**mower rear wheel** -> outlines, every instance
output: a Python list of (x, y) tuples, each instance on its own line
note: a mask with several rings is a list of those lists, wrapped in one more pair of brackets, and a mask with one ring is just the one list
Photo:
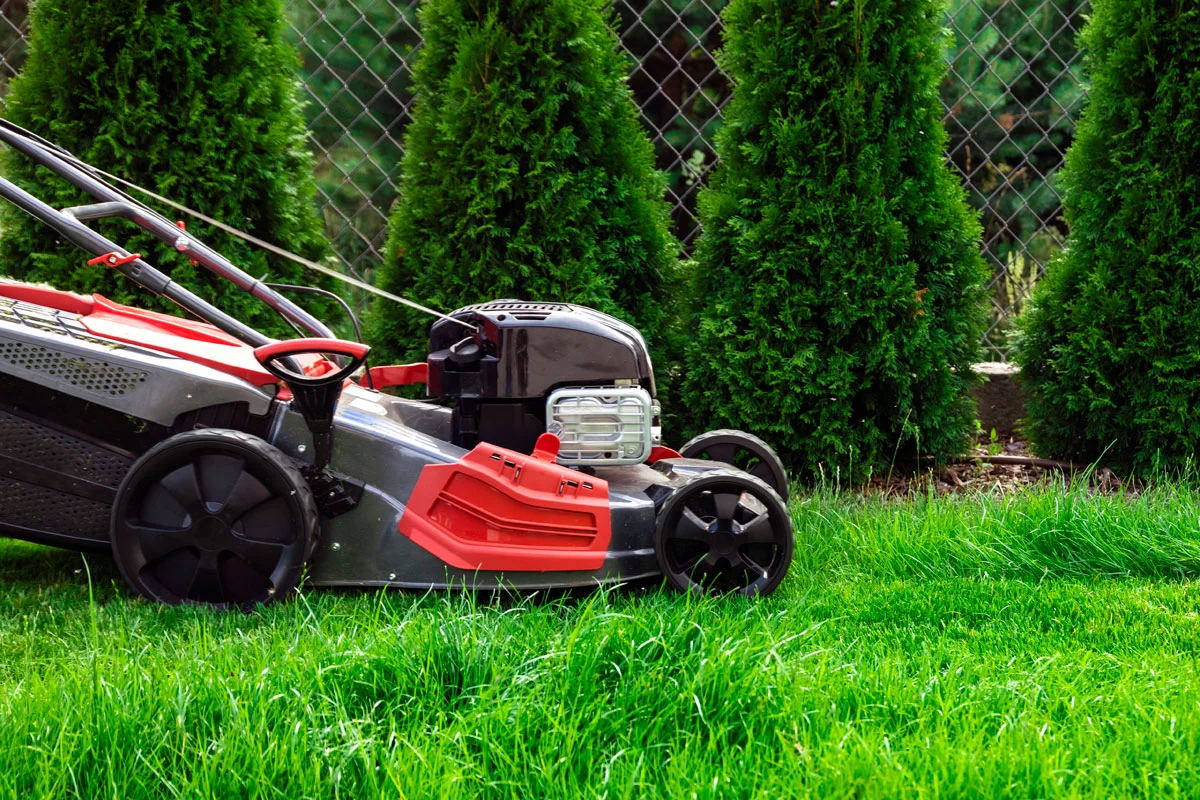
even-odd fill
[(743, 431), (722, 429), (707, 432), (688, 441), (677, 451), (685, 458), (707, 459), (727, 464), (755, 476), (773, 488), (785, 502), (788, 498), (788, 479), (783, 464), (773, 449), (761, 439)]
[(684, 592), (740, 593), (747, 595), (766, 595), (773, 591), (783, 579), (791, 562), (794, 546), (793, 526), (786, 505), (774, 490), (760, 479), (737, 471), (720, 469), (696, 474), (666, 498), (657, 520), (655, 534), (655, 549), (661, 571), (670, 586)]
[(156, 445), (137, 460), (119, 487), (111, 521), (112, 550), (119, 568), (131, 588), (143, 596), (170, 604), (197, 604), (246, 609), (282, 599), (294, 590), (317, 541), (319, 516), (311, 491), (296, 465), (279, 450), (258, 437), (236, 430), (202, 429), (178, 434)]

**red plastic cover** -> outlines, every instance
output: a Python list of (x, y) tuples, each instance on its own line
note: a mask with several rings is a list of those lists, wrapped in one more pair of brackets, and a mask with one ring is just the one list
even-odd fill
[(91, 313), (93, 308), (92, 298), (43, 286), (6, 281), (0, 281), (0, 296), (18, 301), (55, 309), (73, 314), (83, 315)]
[(455, 464), (425, 466), (399, 524), (399, 531), (447, 564), (465, 570), (510, 571), (591, 571), (602, 567), (611, 539), (611, 527), (608, 482), (536, 458), (482, 443)]
[(381, 389), (396, 386), (403, 386), (428, 382), (428, 364), (423, 362), (413, 364), (380, 366), (370, 368), (360, 381), (360, 385)]
[(646, 463), (651, 465), (660, 460), (671, 458), (682, 458), (681, 454), (672, 448), (661, 445), (657, 445), (652, 448)]
[[(277, 379), (261, 367), (254, 355), (254, 349), (210, 324), (118, 304), (98, 294), (87, 297), (46, 287), (16, 282), (0, 282), (0, 296), (79, 315), (81, 324), (91, 333), (97, 337), (158, 351), (204, 365), (247, 381), (256, 386), (264, 386), (277, 383)], [(321, 359), (316, 354), (298, 359), (306, 366), (313, 367)]]
[(273, 384), (278, 380), (261, 367), (254, 355), (254, 349), (212, 325), (118, 304), (98, 295), (93, 295), (93, 312), (81, 317), (81, 322), (87, 330), (96, 336), (143, 347), (183, 358), (240, 378), (258, 386)]

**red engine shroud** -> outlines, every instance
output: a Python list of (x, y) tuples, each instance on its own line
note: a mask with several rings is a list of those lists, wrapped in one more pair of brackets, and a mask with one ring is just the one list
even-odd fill
[(481, 443), (455, 464), (430, 465), (423, 469), (399, 525), (399, 531), (449, 565), (466, 570), (507, 571), (592, 571), (602, 567), (612, 537), (608, 482), (553, 464), (556, 453), (543, 450), (540, 445), (532, 456)]

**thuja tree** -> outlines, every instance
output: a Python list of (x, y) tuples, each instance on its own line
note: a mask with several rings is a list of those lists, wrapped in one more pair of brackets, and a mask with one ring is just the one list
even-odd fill
[[(677, 244), (671, 239), (662, 177), (654, 170), (654, 154), (625, 81), (629, 66), (608, 23), (604, 0), (430, 0), (420, 15), (425, 42), (415, 69), (416, 108), (407, 135), (400, 190), (378, 285), (443, 310), (491, 298), (574, 301), (622, 316), (641, 326), (657, 352), (662, 353), (667, 288), (676, 266)], [(430, 321), (390, 302), (376, 305), (369, 329), (375, 346), (398, 357), (422, 354)]]
[(1193, 4), (1148, 0), (1107, 0), (1095, 3), (1091, 20), (1082, 35), (1092, 89), (1062, 176), (1070, 231), (1066, 250), (1051, 264), (1022, 320), (1018, 356), (1027, 390), (1028, 431), (1038, 452), (1084, 460), (1099, 458), (1137, 470), (1184, 466), (1200, 449), (1200, 195), (1200, 10)]
[[(214, 1), (201, 3), (141, 0), (40, 0), (32, 8), (29, 56), (7, 99), (7, 118), (67, 148), (88, 162), (312, 259), (325, 255), (302, 113), (297, 100), (296, 55), (284, 42), (281, 0)], [(121, 301), (151, 304), (151, 297), (104, 268), (85, 266), (86, 254), (58, 240), (49, 229), (7, 205), (0, 213), (0, 272), (81, 292), (97, 291)], [(178, 282), (253, 325), (280, 335), (288, 329), (262, 304), (169, 250), (127, 222), (94, 223), (110, 239), (144, 255)], [(251, 274), (285, 282), (312, 281), (299, 267), (189, 222), (189, 229)], [(64, 207), (88, 201), (80, 192), (15, 153), (4, 154), (5, 176), (53, 205)]]
[(987, 274), (978, 251), (979, 227), (944, 159), (945, 136), (936, 88), (945, 70), (939, 28), (942, 6), (932, 0), (827, 3), (804, 0), (734, 0), (726, 12), (726, 45), (720, 57), (736, 86), (718, 142), (719, 164), (700, 205), (704, 231), (698, 249), (697, 297), (702, 301), (685, 370), (687, 403), (708, 426), (717, 423), (756, 431), (777, 447), (792, 470), (802, 476), (853, 479), (920, 456), (947, 457), (965, 447), (975, 419), (968, 394), (982, 326), (981, 285)]

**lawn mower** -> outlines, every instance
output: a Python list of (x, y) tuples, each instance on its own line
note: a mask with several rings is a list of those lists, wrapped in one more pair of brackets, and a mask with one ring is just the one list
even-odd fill
[[(786, 507), (787, 477), (772, 448), (747, 433), (714, 430), (674, 450), (661, 444), (654, 374), (642, 335), (623, 321), (575, 304), (504, 299), (436, 315), (426, 362), (370, 367), (365, 343), (336, 338), (330, 328), (273, 286), (253, 278), (177, 224), (113, 185), (133, 187), (22, 128), (0, 120), (0, 141), (48, 168), (95, 200), (87, 205), (57, 209), (3, 178), (0, 194), (86, 252), (94, 269), (112, 269), (146, 291), (175, 302), (192, 320), (27, 283), (0, 280), (0, 534), (63, 547), (109, 550), (132, 590), (155, 601), (247, 608), (287, 597), (303, 578), (312, 586), (541, 589), (633, 581), (658, 575), (681, 591), (767, 594), (779, 585), (793, 556), (793, 527)], [(85, 223), (115, 217), (138, 225), (171, 249), (257, 297), (301, 332), (302, 338), (276, 341), (223, 312)], [(428, 399), (422, 402), (382, 390), (422, 384)]]

